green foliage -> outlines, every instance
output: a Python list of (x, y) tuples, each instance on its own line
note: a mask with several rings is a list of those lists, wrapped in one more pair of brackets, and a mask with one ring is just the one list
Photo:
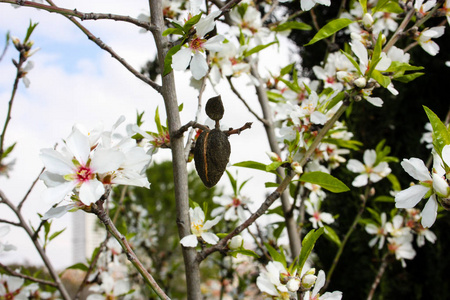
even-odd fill
[(331, 175), (327, 173), (317, 171), (315, 172), (310, 172), (302, 174), (299, 180), (303, 182), (307, 182), (321, 186), (321, 187), (330, 191), (334, 193), (340, 193), (345, 192), (350, 190), (343, 182)]
[(329, 22), (318, 31), (311, 41), (310, 41), (306, 44), (303, 46), (308, 46), (328, 37), (343, 29), (353, 22), (352, 20), (344, 18), (340, 18), (342, 19), (337, 19)]
[(433, 145), (437, 153), (442, 157), (442, 149), (443, 149), (445, 145), (449, 145), (450, 143), (450, 132), (448, 128), (446, 126), (433, 111), (431, 111), (428, 107), (424, 106), (425, 111), (432, 126), (433, 132)]
[(296, 268), (300, 274), (306, 261), (313, 249), (319, 237), (321, 236), (325, 229), (322, 227), (316, 230), (313, 229), (303, 238), (301, 251), (297, 262)]

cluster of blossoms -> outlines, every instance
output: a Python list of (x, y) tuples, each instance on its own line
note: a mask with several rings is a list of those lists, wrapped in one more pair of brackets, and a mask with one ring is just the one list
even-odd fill
[(448, 179), (450, 160), (450, 145), (445, 145), (439, 154), (436, 149), (432, 149), (433, 157), (433, 167), (431, 172), (422, 160), (418, 158), (403, 159), (401, 163), (404, 170), (419, 183), (411, 186), (395, 195), (396, 208), (411, 208), (417, 205), (421, 199), (428, 199), (422, 211), (422, 217), (421, 222), (424, 227), (431, 227), (436, 220), (439, 200), (444, 208), (447, 208), (447, 200), (450, 196), (450, 187)]
[(122, 248), (116, 240), (111, 238), (106, 244), (106, 250), (100, 253), (96, 270), (92, 273), (88, 279), (88, 281), (91, 285), (89, 289), (90, 293), (86, 300), (115, 299), (119, 298), (124, 300), (131, 299), (145, 299), (140, 296), (140, 290), (138, 285), (132, 285), (129, 275), (129, 264), (125, 254), (122, 254)]
[(338, 300), (342, 299), (342, 292), (338, 291), (331, 293), (327, 292), (323, 294), (319, 294), (320, 291), (325, 283), (325, 274), (323, 270), (320, 270), (316, 277), (314, 268), (310, 269), (302, 275), (298, 274), (294, 271), (292, 274), (281, 262), (275, 261), (271, 261), (266, 266), (266, 271), (262, 271), (258, 277), (256, 283), (259, 289), (264, 293), (270, 296), (274, 299), (286, 300), (291, 299), (297, 299), (296, 296), (297, 292), (301, 291), (305, 292), (304, 299), (312, 300), (315, 299), (321, 299)]
[(353, 180), (352, 185), (358, 187), (366, 186), (371, 183), (375, 183), (379, 181), (390, 174), (391, 170), (389, 167), (387, 162), (383, 161), (377, 161), (377, 152), (373, 149), (369, 149), (364, 152), (363, 163), (355, 159), (351, 159), (348, 161), (347, 168), (351, 171), (355, 173), (361, 173)]
[(0, 299), (4, 300), (8, 300), (12, 299), (17, 300), (30, 300), (34, 299), (39, 300), (56, 300), (60, 299), (57, 292), (53, 293), (49, 292), (41, 291), (38, 284), (34, 283), (25, 286), (25, 279), (5, 274), (0, 274)]
[(416, 209), (406, 209), (404, 215), (405, 216), (398, 214), (392, 217), (391, 221), (387, 222), (387, 217), (385, 212), (381, 213), (377, 222), (371, 222), (365, 226), (366, 232), (374, 236), (369, 242), (369, 246), (373, 247), (378, 243), (378, 249), (382, 249), (387, 239), (387, 249), (390, 254), (394, 255), (396, 259), (401, 261), (403, 267), (406, 267), (405, 259), (411, 260), (415, 257), (416, 253), (413, 247), (414, 234), (416, 237), (416, 242), (418, 247), (422, 247), (425, 243), (425, 239), (432, 243), (436, 242), (436, 235), (431, 231), (420, 224), (420, 211)]
[(43, 218), (58, 217), (73, 209), (85, 209), (97, 201), (107, 192), (108, 186), (115, 184), (130, 185), (150, 188), (145, 172), (152, 156), (142, 148), (137, 146), (136, 141), (129, 136), (123, 137), (116, 141), (113, 132), (124, 120), (122, 116), (114, 125), (111, 131), (104, 131), (102, 125), (89, 132), (79, 125), (74, 126), (70, 135), (64, 142), (64, 147), (60, 150), (50, 149), (42, 149), (40, 156), (45, 166), (46, 170), (40, 177), (48, 188), (44, 192), (43, 197), (47, 204), (53, 205), (61, 203), (64, 199), (70, 204), (51, 208)]

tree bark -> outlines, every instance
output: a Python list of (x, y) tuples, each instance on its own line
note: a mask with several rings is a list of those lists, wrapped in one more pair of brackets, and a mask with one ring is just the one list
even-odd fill
[[(177, 222), (180, 239), (190, 234), (189, 202), (188, 193), (188, 179), (187, 164), (184, 155), (184, 145), (183, 138), (174, 136), (177, 131), (181, 126), (177, 100), (174, 76), (173, 71), (169, 74), (162, 77), (162, 87), (161, 92), (164, 99), (170, 136), (174, 178)], [(193, 300), (201, 299), (199, 263), (196, 260), (196, 252), (195, 248), (187, 247), (182, 247), (185, 269), (188, 299)], [(151, 23), (155, 28), (154, 37), (158, 53), (158, 60), (162, 69), (164, 65), (164, 59), (167, 52), (168, 42), (167, 38), (161, 35), (164, 29), (164, 23), (162, 5), (162, 1), (158, 0), (149, 0), (151, 16)]]

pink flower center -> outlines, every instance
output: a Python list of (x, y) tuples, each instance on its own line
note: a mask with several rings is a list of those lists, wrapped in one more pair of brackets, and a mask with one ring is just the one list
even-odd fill
[(236, 198), (233, 198), (232, 201), (233, 201), (232, 204), (234, 207), (237, 207), (241, 205), (241, 203), (240, 199)]
[(314, 212), (313, 217), (314, 219), (319, 220), (320, 220), (320, 213), (318, 212)]
[(189, 44), (189, 46), (192, 50), (197, 51), (202, 51), (203, 49), (203, 45), (206, 41), (207, 40), (203, 39), (196, 37), (198, 38), (193, 39)]
[(87, 167), (83, 166), (80, 166), (78, 169), (76, 174), (78, 182), (85, 182), (90, 180), (93, 178), (93, 174), (91, 169)]

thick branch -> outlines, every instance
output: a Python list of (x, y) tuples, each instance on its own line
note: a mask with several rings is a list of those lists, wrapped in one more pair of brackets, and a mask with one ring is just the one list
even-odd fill
[[(175, 135), (180, 128), (181, 124), (176, 93), (175, 81), (173, 71), (162, 78), (162, 84), (161, 93), (164, 99), (171, 142), (176, 207), (178, 231), (180, 239), (190, 234), (189, 202), (187, 165), (184, 153), (184, 142), (182, 138), (176, 138)], [(196, 260), (196, 250), (191, 247), (182, 247), (185, 268), (186, 272), (187, 298), (193, 300), (201, 299), (199, 263)], [(164, 62), (165, 56), (168, 50), (168, 39), (162, 33), (164, 29), (164, 25), (162, 1), (158, 0), (149, 0), (151, 23), (155, 28), (154, 37), (157, 48), (159, 62)]]

